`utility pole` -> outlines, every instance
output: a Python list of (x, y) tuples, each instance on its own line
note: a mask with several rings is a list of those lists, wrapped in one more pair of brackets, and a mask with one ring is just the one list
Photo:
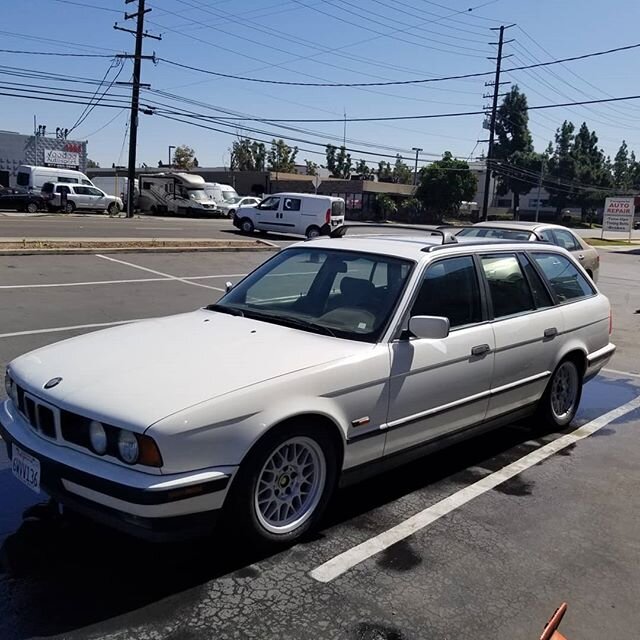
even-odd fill
[[(488, 151), (487, 156), (486, 169), (481, 217), (482, 220), (487, 220), (489, 197), (491, 170), (491, 162), (493, 158), (493, 154), (495, 127), (500, 83), (501, 64), (503, 57), (502, 53), (504, 41), (504, 31), (514, 24), (490, 29), (499, 31), (499, 39), (497, 43), (489, 43), (498, 46), (497, 56), (488, 59), (496, 59), (496, 68), (495, 79), (493, 83), (494, 87), (489, 129)], [(491, 86), (490, 82), (485, 86)]]
[(169, 169), (172, 169), (172, 151), (176, 149), (176, 146), (172, 145), (168, 145), (168, 163)]
[[(120, 58), (134, 58), (134, 63), (130, 117), (129, 140), (128, 173), (127, 196), (127, 207), (126, 218), (132, 218), (134, 206), (134, 191), (136, 168), (137, 135), (139, 104), (141, 68), (142, 59), (150, 59), (155, 61), (155, 56), (142, 56), (143, 38), (148, 37), (161, 41), (161, 36), (150, 35), (144, 31), (144, 15), (152, 10), (145, 8), (145, 0), (138, 0), (138, 9), (135, 13), (129, 14), (125, 12), (124, 20), (136, 18), (136, 31), (114, 25), (114, 29), (134, 34), (136, 38), (134, 55), (119, 55)], [(125, 0), (126, 5), (136, 0)]]
[(415, 162), (414, 167), (413, 184), (414, 186), (417, 184), (417, 180), (418, 160), (419, 154), (423, 149), (421, 148), (413, 147), (412, 150), (415, 151)]
[(544, 172), (545, 164), (545, 160), (543, 155), (541, 161), (541, 169), (538, 183), (537, 196), (536, 209), (535, 218), (535, 222), (539, 222), (539, 217), (540, 201), (542, 184)]

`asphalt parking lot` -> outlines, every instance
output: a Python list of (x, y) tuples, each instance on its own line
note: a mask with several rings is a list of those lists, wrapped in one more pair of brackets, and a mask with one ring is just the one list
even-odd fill
[[(150, 545), (37, 506), (38, 497), (12, 479), (4, 449), (0, 448), (0, 639), (39, 637), (188, 640), (231, 638), (340, 638), (359, 640), (538, 638), (545, 621), (563, 600), (570, 606), (561, 630), (569, 640), (637, 637), (640, 626), (640, 547), (638, 543), (640, 460), (640, 312), (640, 251), (602, 252), (600, 287), (612, 300), (617, 352), (607, 371), (586, 386), (577, 422), (565, 432), (534, 438), (523, 424), (512, 425), (338, 493), (320, 529), (311, 539), (279, 553), (263, 557), (221, 536), (186, 544)], [(229, 280), (233, 282), (272, 254), (226, 253), (0, 257), (0, 363), (4, 366), (15, 356), (48, 343), (118, 323), (190, 310), (216, 300)]]

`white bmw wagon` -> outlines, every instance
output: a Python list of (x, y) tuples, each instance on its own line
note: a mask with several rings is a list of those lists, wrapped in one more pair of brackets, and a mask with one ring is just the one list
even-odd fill
[(584, 383), (596, 375), (612, 356), (610, 304), (567, 250), (544, 243), (460, 239), (441, 231), (416, 230), (410, 235), (351, 235), (346, 225), (329, 238), (298, 243), (275, 255), (231, 289), (215, 304), (184, 314), (138, 322), (77, 337), (33, 351), (10, 362), (6, 375), (7, 399), (0, 408), (0, 433), (6, 443), (15, 477), (37, 492), (44, 492), (67, 507), (112, 526), (149, 538), (162, 538), (206, 532), (220, 518), (256, 543), (291, 542), (315, 525), (337, 487), (525, 416), (553, 428), (565, 427), (575, 416)]

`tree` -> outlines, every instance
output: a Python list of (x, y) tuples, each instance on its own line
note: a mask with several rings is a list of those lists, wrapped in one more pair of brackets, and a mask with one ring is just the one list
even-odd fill
[(378, 194), (376, 201), (378, 210), (382, 220), (386, 220), (394, 215), (397, 211), (397, 204), (391, 197), (386, 194)]
[(295, 173), (295, 159), (299, 149), (296, 147), (291, 148), (281, 139), (276, 140), (272, 139), (271, 148), (267, 156), (268, 169), (271, 171), (287, 173)]
[(88, 158), (86, 163), (86, 167), (87, 169), (94, 168), (98, 168), (100, 167), (99, 163), (93, 160)]
[(354, 169), (354, 173), (360, 176), (363, 180), (367, 180), (372, 178), (374, 174), (374, 170), (367, 165), (365, 160), (359, 160)]
[[(575, 174), (576, 182), (581, 183), (574, 186), (572, 200), (580, 207), (583, 220), (592, 215), (595, 209), (602, 204), (604, 199), (605, 189), (612, 187), (612, 175), (603, 151), (598, 146), (598, 138), (595, 131), (590, 131), (584, 122), (575, 137), (572, 152), (575, 162)], [(625, 149), (625, 159), (629, 164), (626, 155), (626, 144)]]
[(447, 151), (441, 160), (432, 163), (420, 170), (419, 179), (419, 184), (415, 194), (417, 199), (421, 201), (428, 215), (433, 219), (440, 219), (445, 215), (453, 215), (457, 213), (462, 202), (473, 200), (477, 190), (477, 178), (471, 171), (467, 162), (453, 158), (451, 152)]
[(377, 169), (378, 177), (379, 182), (393, 182), (393, 174), (390, 163), (381, 160), (378, 164), (378, 171)]
[(551, 152), (545, 176), (550, 180), (545, 182), (545, 187), (550, 195), (550, 204), (556, 208), (556, 218), (560, 218), (562, 210), (570, 203), (574, 194), (572, 184), (576, 176), (576, 164), (573, 150), (575, 126), (570, 122), (565, 120), (557, 130), (555, 136), (555, 146), (550, 145)]
[(506, 195), (510, 190), (513, 194), (513, 206), (514, 218), (518, 218), (520, 196), (529, 193), (534, 185), (530, 177), (523, 173), (524, 171), (539, 170), (540, 158), (534, 154), (532, 137), (528, 127), (528, 107), (526, 95), (519, 90), (518, 86), (514, 85), (506, 95), (497, 112), (495, 130), (497, 140), (493, 149), (494, 175), (497, 179), (497, 186), (496, 190), (499, 195)]
[(263, 143), (253, 142), (247, 138), (241, 138), (233, 142), (230, 152), (230, 168), (234, 171), (264, 171), (266, 163), (266, 148)]
[(633, 180), (633, 169), (630, 162), (626, 141), (623, 141), (614, 159), (613, 166), (613, 183), (616, 188), (622, 191), (627, 191), (631, 187)]
[(635, 153), (632, 150), (630, 157), (630, 177), (632, 189), (635, 191), (640, 191), (640, 163), (636, 159)]
[(413, 172), (409, 166), (403, 161), (403, 157), (399, 154), (397, 154), (393, 169), (392, 175), (394, 182), (402, 184), (412, 184), (413, 180)]
[(352, 162), (351, 155), (346, 152), (346, 148), (342, 146), (338, 148), (334, 145), (328, 144), (326, 147), (326, 167), (330, 172), (332, 177), (336, 178), (347, 179), (349, 178), (353, 167)]
[(309, 160), (305, 160), (306, 170), (306, 174), (312, 176), (318, 175), (318, 170), (319, 166), (318, 164), (314, 162)]
[(191, 169), (194, 165), (194, 160), (195, 154), (194, 150), (186, 145), (180, 145), (174, 150), (173, 163), (176, 168), (186, 170)]

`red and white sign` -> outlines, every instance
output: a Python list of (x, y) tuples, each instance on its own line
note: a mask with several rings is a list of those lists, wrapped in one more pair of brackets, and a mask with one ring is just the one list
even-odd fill
[(603, 231), (630, 232), (632, 228), (635, 210), (634, 201), (634, 197), (613, 197), (611, 198), (606, 198), (603, 219)]

